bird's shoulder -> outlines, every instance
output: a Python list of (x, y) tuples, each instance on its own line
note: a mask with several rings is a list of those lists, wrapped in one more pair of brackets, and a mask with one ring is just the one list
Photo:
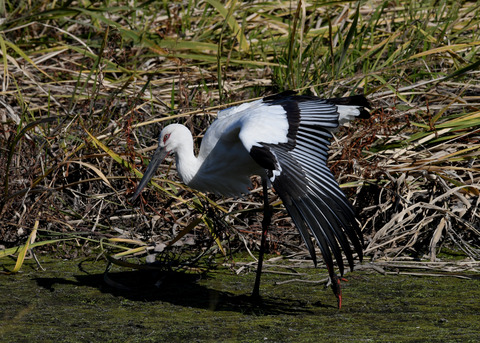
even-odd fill
[(222, 140), (240, 139), (244, 144), (247, 149), (257, 142), (266, 140), (272, 142), (278, 142), (279, 132), (283, 134), (288, 128), (288, 123), (285, 109), (281, 106), (274, 106), (269, 102), (264, 101), (264, 98), (228, 108), (218, 112), (217, 119), (214, 121), (209, 129), (209, 134)]

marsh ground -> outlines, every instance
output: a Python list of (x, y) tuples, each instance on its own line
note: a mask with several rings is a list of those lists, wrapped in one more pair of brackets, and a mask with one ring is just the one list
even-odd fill
[[(63, 260), (41, 258), (45, 271), (38, 271), (34, 261), (27, 261), (22, 273), (0, 279), (0, 302), (1, 314), (0, 339), (5, 342), (101, 342), (352, 342), (478, 342), (480, 335), (478, 325), (480, 289), (478, 280), (436, 276), (384, 275), (371, 271), (355, 271), (348, 275), (349, 282), (344, 283), (344, 304), (341, 310), (336, 309), (336, 301), (330, 289), (324, 285), (298, 282), (280, 283), (293, 277), (269, 273), (264, 275), (262, 287), (262, 301), (258, 304), (248, 297), (254, 281), (254, 273), (236, 275), (226, 267), (213, 270), (201, 277), (185, 273), (153, 274), (148, 272), (113, 270), (108, 274), (111, 279), (128, 286), (130, 290), (120, 290), (106, 284), (104, 280), (105, 262), (90, 260)], [(309, 269), (307, 275), (319, 279), (327, 272), (317, 269)]]

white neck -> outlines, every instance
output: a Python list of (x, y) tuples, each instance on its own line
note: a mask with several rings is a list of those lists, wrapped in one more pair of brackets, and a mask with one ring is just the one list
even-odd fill
[(193, 138), (189, 132), (188, 137), (184, 136), (182, 140), (173, 151), (175, 154), (177, 171), (183, 182), (188, 185), (198, 171), (201, 165), (201, 161), (194, 155), (194, 149)]

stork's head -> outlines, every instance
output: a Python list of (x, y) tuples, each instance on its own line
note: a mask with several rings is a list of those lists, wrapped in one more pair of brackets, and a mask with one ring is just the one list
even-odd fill
[[(167, 154), (177, 152), (180, 147), (184, 145), (184, 142), (190, 139), (191, 135), (190, 131), (183, 125), (179, 124), (172, 124), (165, 127), (161, 132), (159, 137), (159, 141), (158, 148), (167, 152)], [(154, 153), (157, 154), (157, 152)]]
[(191, 132), (184, 126), (180, 124), (172, 124), (165, 127), (160, 133), (158, 147), (153, 155), (149, 164), (132, 198), (132, 202), (135, 200), (152, 177), (159, 166), (161, 164), (168, 154), (177, 152), (184, 144), (185, 141), (192, 140)]

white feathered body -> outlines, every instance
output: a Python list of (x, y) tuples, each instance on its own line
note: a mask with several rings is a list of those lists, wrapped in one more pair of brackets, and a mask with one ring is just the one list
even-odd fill
[(211, 192), (227, 196), (239, 196), (246, 193), (251, 185), (250, 176), (258, 175), (269, 180), (282, 200), (305, 242), (313, 260), (317, 260), (311, 236), (315, 237), (331, 276), (334, 277), (332, 256), (336, 260), (342, 275), (344, 268), (342, 250), (345, 254), (351, 269), (353, 264), (352, 244), (356, 253), (362, 258), (362, 234), (355, 217), (355, 211), (339, 187), (327, 164), (328, 150), (333, 131), (341, 124), (356, 117), (368, 118), (369, 101), (362, 96), (324, 100), (316, 97), (296, 95), (292, 92), (285, 92), (220, 111), (217, 118), (207, 130), (202, 141), (198, 156), (194, 156), (194, 143), (191, 133), (185, 126), (178, 124), (169, 125), (161, 131), (159, 145), (133, 197), (137, 197), (167, 153), (175, 153), (177, 170), (184, 183), (193, 188), (205, 192)]

